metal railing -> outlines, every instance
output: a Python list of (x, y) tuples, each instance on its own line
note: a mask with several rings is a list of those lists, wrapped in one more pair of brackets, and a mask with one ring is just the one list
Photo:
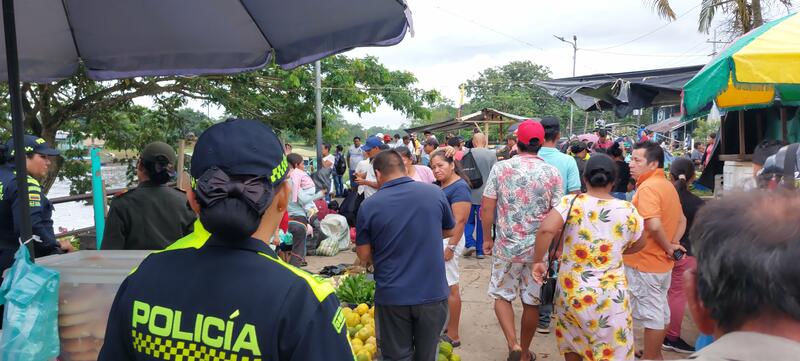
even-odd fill
[[(66, 196), (49, 199), (51, 204), (59, 204), (71, 202), (76, 202), (89, 200), (93, 198), (93, 193), (89, 193)], [(89, 233), (95, 230), (94, 226), (87, 227), (56, 234), (56, 238), (59, 238), (79, 235)], [(124, 188), (120, 188), (106, 189), (104, 193), (108, 194), (107, 198), (110, 199), (116, 194), (123, 191), (135, 189), (137, 187), (126, 187)], [(173, 187), (177, 185), (177, 182), (171, 182), (166, 184)]]

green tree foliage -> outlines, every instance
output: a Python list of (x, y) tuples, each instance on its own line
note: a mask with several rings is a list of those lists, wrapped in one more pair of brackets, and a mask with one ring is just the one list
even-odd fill
[[(58, 82), (47, 84), (22, 83), (23, 111), (26, 130), (54, 143), (56, 131), (65, 130), (77, 134), (106, 140), (108, 145), (121, 149), (137, 149), (151, 140), (174, 140), (191, 132), (198, 133), (203, 128), (191, 129), (198, 115), (180, 111), (189, 98), (224, 107), (229, 115), (264, 120), (278, 130), (296, 134), (307, 140), (314, 139), (314, 81), (313, 66), (306, 65), (287, 72), (274, 65), (257, 71), (230, 76), (135, 78), (116, 81), (98, 82), (88, 79), (83, 73)], [(356, 59), (338, 55), (322, 59), (323, 114), (325, 123), (336, 120), (339, 108), (361, 113), (374, 111), (380, 103), (385, 103), (413, 118), (427, 119), (431, 116), (427, 106), (440, 100), (439, 92), (415, 88), (416, 79), (412, 73), (387, 69), (372, 56)], [(11, 134), (7, 88), (1, 88), (0, 128)], [(147, 96), (155, 103), (155, 111), (149, 112), (134, 105), (132, 100)], [(48, 190), (63, 164), (61, 158), (51, 168), (51, 173), (44, 184)]]
[[(546, 66), (539, 65), (529, 61), (515, 61), (502, 66), (484, 69), (476, 79), (466, 80), (466, 94), (470, 99), (469, 103), (464, 106), (463, 115), (485, 108), (492, 108), (514, 114), (533, 117), (554, 116), (562, 120), (562, 127), (568, 121), (570, 109), (568, 104), (560, 101), (532, 83), (535, 81), (551, 79), (552, 73)], [(576, 110), (575, 119), (582, 119), (583, 113)]]
[(705, 141), (709, 134), (718, 132), (720, 128), (720, 121), (697, 120), (695, 128), (692, 135), (696, 141), (705, 142)]
[[(704, 33), (708, 33), (712, 25), (715, 18), (720, 14), (724, 17), (723, 26), (732, 39), (748, 32), (762, 25), (768, 20), (763, 17), (765, 7), (778, 6), (788, 9), (792, 7), (792, 0), (701, 0), (701, 4), (700, 13), (698, 19), (698, 31)], [(676, 20), (677, 18), (675, 13), (671, 7), (668, 0), (651, 0), (653, 9), (662, 17), (671, 20)]]

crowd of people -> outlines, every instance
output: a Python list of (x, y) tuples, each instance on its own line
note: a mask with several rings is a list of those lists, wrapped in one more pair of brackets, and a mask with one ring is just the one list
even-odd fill
[[(800, 256), (800, 217), (794, 211), (800, 204), (797, 194), (759, 190), (706, 204), (690, 191), (697, 169), (706, 165), (713, 149), (699, 147), (665, 167), (665, 149), (646, 134), (635, 144), (615, 140), (603, 129), (598, 130), (598, 143), (570, 141), (562, 145), (559, 119), (547, 117), (522, 122), (498, 150), (490, 150), (486, 135), (477, 130), (468, 141), (450, 134), (442, 144), (429, 132), (421, 142), (411, 135), (356, 137), (348, 149), (323, 145), (323, 172), (309, 175), (304, 161), (268, 127), (257, 121), (230, 120), (211, 127), (198, 141), (191, 167), (192, 182), (186, 196), (165, 185), (175, 172), (175, 151), (164, 143), (153, 143), (144, 148), (136, 165), (140, 188), (117, 197), (111, 204), (106, 240), (112, 249), (167, 249), (149, 256), (123, 283), (111, 309), (101, 360), (133, 360), (149, 350), (142, 340), (154, 331), (156, 311), (197, 316), (205, 330), (207, 321), (241, 317), (244, 329), (220, 323), (219, 330), (237, 329), (236, 356), (255, 358), (263, 355), (278, 359), (352, 359), (341, 312), (332, 289), (302, 271), (315, 224), (330, 192), (343, 197), (341, 214), (352, 213), (357, 257), (374, 268), (377, 345), (383, 360), (434, 360), (441, 340), (461, 347), (460, 322), (471, 315), (461, 313), (460, 259), (491, 257), (490, 279), (485, 285), (508, 349), (507, 360), (535, 360), (534, 334), (554, 332), (558, 348), (566, 360), (662, 360), (662, 349), (692, 354), (698, 360), (791, 360), (800, 355), (800, 285), (795, 257)], [(54, 239), (48, 199), (36, 191), (55, 151), (38, 137), (25, 137), (34, 232), (44, 238), (35, 245), (43, 255), (71, 251), (71, 246)], [(0, 169), (3, 221), (0, 225), (2, 267), (8, 267), (19, 242), (13, 165), (6, 163)], [(715, 341), (698, 352), (680, 335), (687, 305), (698, 330)], [(517, 330), (513, 304), (519, 298), (522, 305), (521, 322)], [(200, 347), (219, 348), (215, 340), (195, 336)], [(643, 348), (637, 348), (633, 332), (643, 328)], [(225, 139), (234, 133), (242, 144), (233, 146)], [(165, 339), (182, 336), (179, 324)], [(170, 214), (137, 211), (161, 207)], [(350, 187), (343, 186), (343, 175), (349, 173)], [(264, 310), (264, 302), (277, 305)]]
[[(461, 317), (458, 289), (458, 258), (492, 256), (488, 296), (494, 299), (494, 310), (507, 343), (509, 360), (533, 360), (536, 356), (531, 347), (534, 334), (555, 332), (559, 350), (567, 360), (662, 360), (662, 350), (694, 354), (695, 347), (681, 337), (681, 326), (694, 285), (683, 276), (697, 268), (691, 230), (704, 201), (689, 191), (697, 170), (707, 164), (713, 147), (714, 134), (707, 139), (711, 147), (698, 146), (693, 153), (673, 159), (665, 169), (666, 150), (646, 132), (640, 142), (614, 141), (604, 128), (597, 131), (597, 143), (574, 141), (561, 144), (560, 121), (547, 116), (539, 121), (524, 121), (497, 151), (486, 149), (486, 136), (476, 130), (469, 142), (450, 135), (442, 145), (429, 133), (419, 148), (395, 145), (378, 137), (370, 137), (361, 149), (365, 154), (354, 174), (362, 202), (355, 225), (360, 259), (374, 263), (378, 294), (388, 290), (408, 295), (420, 293), (421, 271), (429, 278), (443, 278), (450, 290), (442, 288), (436, 297), (407, 299), (376, 299), (377, 314), (385, 308), (405, 307), (410, 316), (394, 315), (399, 319), (379, 321), (378, 334), (393, 335), (391, 351), (383, 352), (384, 360), (427, 359), (436, 340), (416, 325), (416, 317), (446, 318), (416, 311), (434, 303), (449, 302), (449, 316), (440, 337), (457, 347), (461, 344), (458, 328)], [(438, 196), (420, 194), (409, 186), (399, 186), (411, 182), (437, 184), (443, 192)], [(552, 302), (543, 302), (542, 289), (549, 275), (558, 286)], [(444, 243), (441, 250), (431, 250), (432, 234), (441, 227)], [(519, 330), (515, 328), (513, 303), (519, 297), (523, 311)], [(397, 213), (380, 206), (397, 201), (410, 206)], [(643, 329), (643, 348), (635, 347), (634, 330)], [(404, 203), (401, 199), (425, 199), (430, 201)], [(399, 197), (394, 199), (376, 198), (383, 194)], [(356, 141), (348, 156), (358, 152)], [(480, 182), (474, 182), (474, 172), (480, 174)]]

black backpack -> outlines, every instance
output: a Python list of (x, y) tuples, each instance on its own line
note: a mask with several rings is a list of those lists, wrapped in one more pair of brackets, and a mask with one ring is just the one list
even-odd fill
[(337, 154), (335, 159), (334, 166), (335, 170), (338, 175), (344, 175), (346, 171), (346, 163), (345, 158), (342, 154)]
[(461, 159), (460, 163), (463, 171), (469, 180), (470, 182), (470, 186), (472, 189), (476, 189), (480, 188), (483, 184), (483, 178), (472, 153), (473, 152), (469, 152)]

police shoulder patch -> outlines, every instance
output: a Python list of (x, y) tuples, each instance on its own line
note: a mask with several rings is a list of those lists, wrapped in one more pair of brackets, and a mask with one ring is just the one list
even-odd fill
[(337, 311), (333, 318), (332, 323), (333, 327), (336, 332), (337, 333), (341, 333), (346, 320), (341, 308), (337, 308)]

